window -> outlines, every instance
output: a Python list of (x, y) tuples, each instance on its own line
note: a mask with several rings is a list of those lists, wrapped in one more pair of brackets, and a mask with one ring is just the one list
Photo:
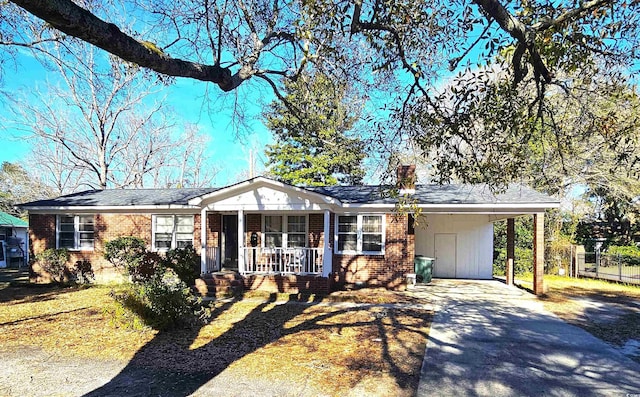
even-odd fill
[(264, 247), (287, 247), (291, 248), (298, 247), (305, 247), (307, 235), (307, 220), (305, 215), (298, 215), (280, 216), (266, 215), (264, 218)]
[(283, 237), (283, 225), (281, 216), (264, 216), (264, 235), (265, 247), (282, 247)]
[(194, 217), (191, 215), (156, 215), (154, 218), (153, 240), (154, 244), (154, 249), (159, 250), (166, 250), (174, 248), (184, 248), (189, 246), (193, 246), (194, 222)]
[(57, 244), (58, 248), (64, 248), (72, 250), (92, 250), (94, 247), (94, 220), (93, 215), (60, 215), (57, 219)]
[(336, 252), (369, 253), (384, 253), (384, 226), (383, 215), (337, 215), (336, 248)]
[(306, 246), (306, 216), (302, 215), (298, 216), (287, 216), (287, 247), (291, 248), (295, 247), (298, 248)]

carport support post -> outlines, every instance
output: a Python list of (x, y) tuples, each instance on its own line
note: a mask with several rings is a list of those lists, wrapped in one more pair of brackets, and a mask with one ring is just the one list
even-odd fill
[(540, 295), (544, 293), (544, 285), (543, 281), (544, 269), (544, 213), (537, 213), (533, 215), (533, 226), (534, 230), (533, 243), (533, 294)]
[(515, 241), (515, 225), (514, 218), (508, 218), (507, 220), (506, 239), (507, 237), (506, 248), (506, 261), (505, 265), (506, 285), (513, 285), (514, 281), (514, 273)]

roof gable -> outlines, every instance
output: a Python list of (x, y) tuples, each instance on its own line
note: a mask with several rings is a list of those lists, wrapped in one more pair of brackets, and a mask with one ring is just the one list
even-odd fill
[(223, 211), (228, 210), (240, 209), (263, 210), (317, 210), (333, 204), (339, 204), (339, 201), (332, 197), (303, 188), (293, 186), (262, 177), (257, 177), (190, 200), (190, 204)]

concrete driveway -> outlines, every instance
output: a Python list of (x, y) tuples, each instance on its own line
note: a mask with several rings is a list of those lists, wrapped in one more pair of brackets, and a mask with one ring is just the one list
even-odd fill
[(534, 296), (517, 288), (494, 281), (434, 280), (431, 284), (417, 287), (414, 293), (435, 300), (437, 311), (432, 325), (422, 368), (417, 396), (597, 396), (629, 396), (640, 397), (640, 365), (626, 357), (606, 343), (581, 329), (566, 323), (544, 309)]

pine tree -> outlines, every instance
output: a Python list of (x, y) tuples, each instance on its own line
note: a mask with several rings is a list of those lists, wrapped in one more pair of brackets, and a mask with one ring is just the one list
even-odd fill
[(302, 74), (295, 82), (287, 83), (285, 87), (286, 99), (292, 106), (288, 107), (281, 101), (274, 101), (263, 116), (267, 126), (274, 134), (276, 143), (267, 146), (266, 153), (271, 173), (278, 181), (295, 185), (316, 186), (343, 184), (361, 184), (365, 173), (362, 163), (366, 155), (364, 142), (359, 138), (349, 134), (359, 116), (357, 108), (347, 100), (346, 89), (344, 85), (337, 84), (321, 74), (309, 75)]

